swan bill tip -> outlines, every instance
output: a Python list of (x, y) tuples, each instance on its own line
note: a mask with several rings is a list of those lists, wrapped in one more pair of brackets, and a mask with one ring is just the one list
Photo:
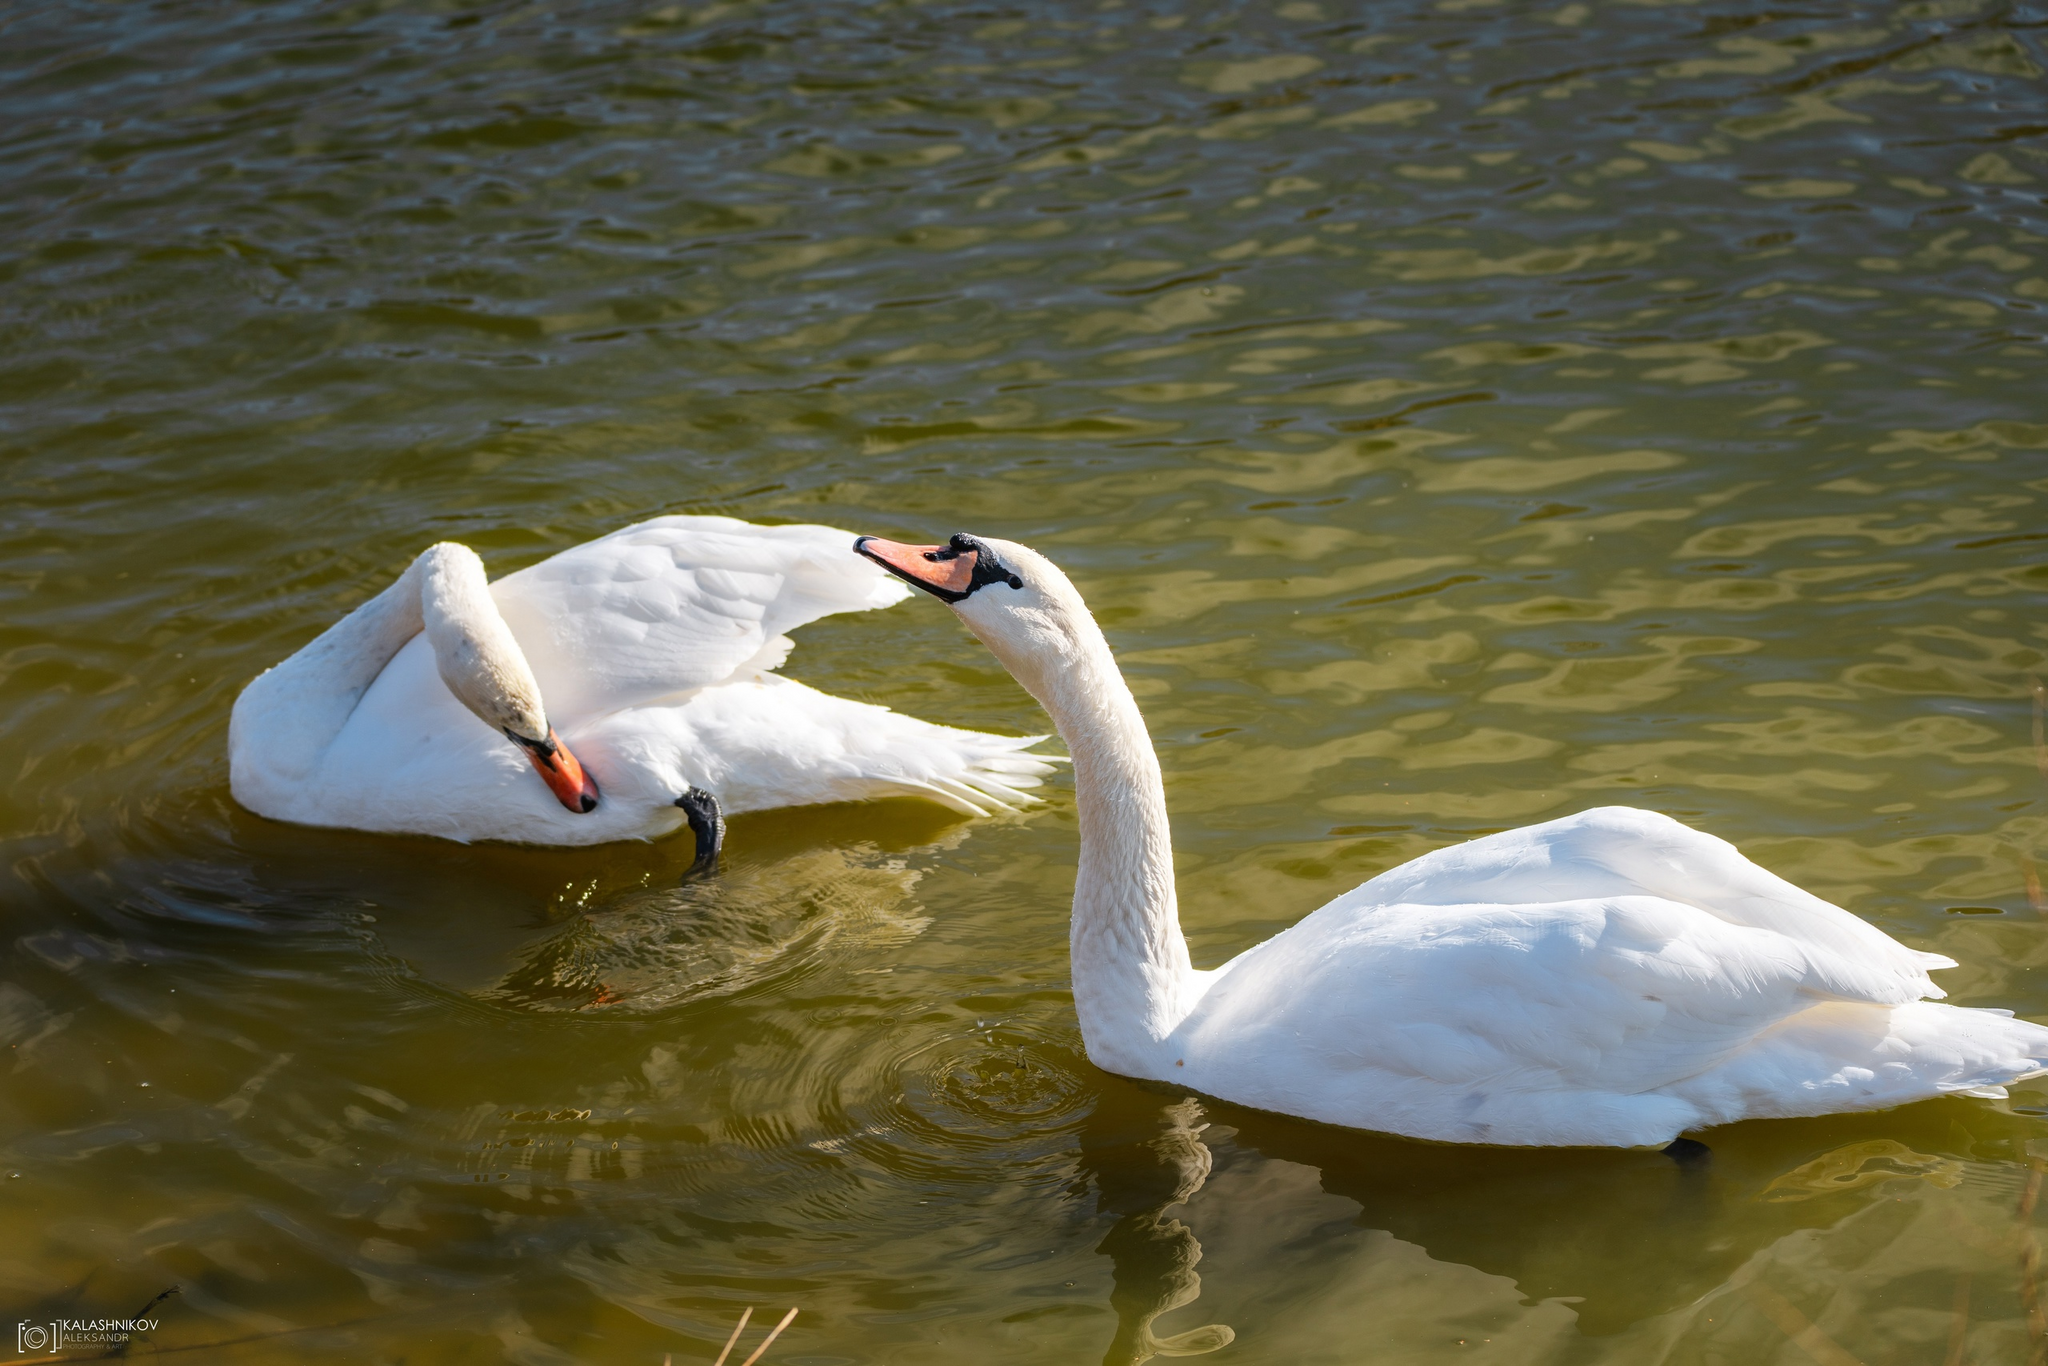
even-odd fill
[(550, 727), (544, 740), (537, 742), (526, 738), (507, 728), (504, 733), (524, 749), (537, 772), (550, 791), (564, 808), (575, 814), (590, 814), (600, 804), (600, 791), (594, 779)]

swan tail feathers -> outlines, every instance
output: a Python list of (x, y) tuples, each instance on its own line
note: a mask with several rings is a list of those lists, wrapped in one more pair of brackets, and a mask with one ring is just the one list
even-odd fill
[(1890, 1007), (1848, 1002), (1822, 1002), (1788, 1019), (1718, 1068), (1670, 1089), (1714, 1116), (1712, 1123), (1754, 1117), (1787, 1117), (1886, 1108), (1945, 1095), (2004, 1099), (2007, 1085), (2048, 1074), (2048, 1028), (2002, 1012), (1921, 1001)]
[(1005, 810), (1031, 805), (1042, 800), (1027, 789), (1039, 787), (1064, 757), (1029, 752), (1047, 736), (1010, 737), (934, 724), (877, 708), (870, 726), (862, 732), (866, 740), (888, 739), (888, 744), (865, 749), (869, 776), (883, 796), (896, 786), (906, 786), (929, 798), (945, 792), (953, 809), (980, 815), (984, 806)]
[[(967, 781), (969, 786), (980, 795), (1002, 806), (1014, 809), (1036, 804), (1042, 800), (1039, 796), (988, 777), (977, 777)], [(1037, 780), (1024, 780), (1028, 785), (1037, 786)]]
[(1035, 742), (1033, 738), (1002, 737), (912, 722), (928, 733), (924, 738), (934, 743), (890, 755), (891, 762), (873, 775), (880, 796), (894, 789), (905, 789), (971, 815), (986, 815), (989, 810), (1013, 810), (1038, 803), (1042, 798), (1027, 789), (1039, 787), (1053, 769), (1049, 757), (1019, 752), (1022, 745)]
[(924, 797), (961, 814), (971, 817), (985, 817), (992, 813), (937, 783), (908, 778), (898, 778), (877, 783), (874, 796), (901, 795)]
[(951, 793), (969, 805), (981, 804), (1000, 810), (1009, 810), (1014, 808), (977, 784), (971, 784), (958, 778), (940, 777), (933, 780), (933, 785)]
[[(1043, 799), (1028, 790), (1042, 786), (1046, 778), (1056, 771), (1054, 765), (1065, 756), (1047, 756), (1022, 752), (1020, 748), (1006, 744), (992, 753), (985, 751), (965, 756), (965, 763), (956, 776), (958, 780), (993, 801), (1006, 806), (1021, 807), (1035, 804)], [(1044, 737), (1027, 737), (1024, 743), (1036, 743)], [(990, 737), (978, 737), (1006, 741), (1009, 737)]]
[(1067, 755), (1028, 752), (1032, 747), (1052, 738), (1048, 736), (1009, 737), (968, 731), (984, 744), (988, 751), (976, 757), (978, 766), (991, 772), (1035, 776), (1051, 772), (1054, 765), (1070, 762)]
[(1034, 805), (1043, 799), (1027, 789), (1039, 787), (1053, 769), (1049, 756), (1021, 753), (1020, 746), (1034, 741), (934, 726), (905, 718), (925, 743), (895, 747), (886, 755), (877, 755), (869, 776), (874, 796), (913, 795), (929, 798), (965, 815), (980, 816)]
[(716, 791), (732, 813), (783, 806), (908, 796), (934, 801), (965, 816), (978, 817), (1036, 802), (1029, 791), (1055, 771), (1051, 757), (1028, 751), (1045, 737), (1002, 736), (931, 723), (876, 705), (825, 694), (787, 677), (769, 674), (701, 691), (671, 714), (673, 730), (664, 743), (705, 771), (688, 774), (692, 783)]

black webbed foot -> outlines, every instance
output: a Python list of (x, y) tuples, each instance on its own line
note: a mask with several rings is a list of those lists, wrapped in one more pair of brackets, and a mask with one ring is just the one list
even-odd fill
[(675, 801), (674, 805), (683, 810), (696, 843), (695, 859), (681, 879), (686, 882), (712, 876), (717, 870), (725, 827), (721, 809), (717, 800), (712, 794), (693, 786)]
[(1704, 1170), (1711, 1162), (1712, 1151), (1707, 1144), (1679, 1136), (1661, 1151), (1683, 1170)]

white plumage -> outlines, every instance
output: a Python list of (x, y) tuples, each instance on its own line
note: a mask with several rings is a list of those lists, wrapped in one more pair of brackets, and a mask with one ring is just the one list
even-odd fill
[(1920, 999), (1944, 994), (1926, 975), (1954, 961), (1913, 950), (1749, 862), (1732, 845), (1653, 812), (1612, 806), (1438, 851), (1375, 878), (1200, 979), (1193, 1007), (1166, 1040), (1176, 1079), (1248, 1105), (1442, 1141), (1523, 1144), (1650, 1144), (1730, 1120), (1881, 1108), (1950, 1092), (2003, 1095), (1997, 1087), (2048, 1066), (2048, 1030), (1996, 1011), (1956, 1009)]
[(1021, 545), (956, 537), (950, 547), (908, 547), (864, 538), (862, 552), (943, 598), (1048, 710), (1073, 755), (1081, 845), (1070, 944), (1076, 1007), (1089, 1057), (1107, 1070), (1182, 1085), (1249, 1106), (1425, 1139), (1515, 1145), (1648, 1145), (1725, 1121), (1883, 1108), (1945, 1094), (2002, 1097), (2004, 1084), (2048, 1071), (2048, 1029), (1996, 1010), (1942, 1006), (1928, 972), (1955, 963), (1911, 948), (1746, 860), (1732, 845), (1653, 812), (1611, 806), (1437, 851), (1378, 876), (1211, 972), (1193, 969), (1179, 927), (1163, 787), (1142, 718), (1087, 607), (1057, 567)]
[[(1025, 800), (1051, 764), (1023, 751), (1042, 737), (1003, 737), (927, 723), (877, 706), (831, 696), (774, 674), (792, 646), (785, 633), (824, 615), (889, 606), (906, 594), (902, 586), (847, 552), (851, 534), (822, 526), (757, 526), (724, 517), (665, 516), (625, 528), (489, 584), (487, 595), (523, 660), (493, 659), (487, 621), (460, 623), (483, 653), (474, 668), (419, 626), (419, 568), (434, 556), (481, 579), (481, 566), (456, 546), (429, 550), (400, 581), (245, 689), (235, 705), (229, 745), (234, 796), (258, 814), (304, 824), (543, 844), (583, 844), (667, 835), (685, 822), (674, 800), (693, 786), (714, 795), (725, 812), (898, 795), (925, 797), (970, 815)], [(526, 753), (499, 729), (544, 733), (549, 722), (601, 792), (594, 811), (570, 811), (540, 782)], [(545, 704), (545, 720), (524, 725), (479, 703), (471, 679), (526, 667)]]

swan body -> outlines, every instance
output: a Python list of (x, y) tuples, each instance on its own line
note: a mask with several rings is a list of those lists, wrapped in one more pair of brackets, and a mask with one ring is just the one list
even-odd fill
[(956, 536), (948, 547), (910, 547), (863, 537), (860, 552), (946, 601), (1050, 712), (1073, 757), (1081, 843), (1070, 943), (1076, 1007), (1090, 1060), (1112, 1072), (1187, 1086), (1248, 1106), (1423, 1139), (1486, 1144), (1630, 1146), (1667, 1143), (1682, 1132), (1742, 1119), (1878, 1109), (1946, 1094), (2003, 1097), (2003, 1084), (2048, 1072), (2048, 1030), (2000, 1010), (1947, 1007), (1927, 973), (1955, 962), (1916, 950), (1748, 861), (1732, 845), (1655, 812), (1612, 806), (1438, 850), (1378, 876), (1212, 971), (1194, 970), (1179, 928), (1162, 781), (1141, 716), (1087, 607), (1056, 566), (1021, 545)]
[(474, 553), (447, 542), (425, 551), (393, 585), (247, 687), (235, 703), (230, 730), (230, 780), (236, 800), (261, 815), (302, 824), (480, 840), (566, 845), (665, 836), (690, 819), (677, 799), (695, 790), (726, 813), (895, 795), (925, 796), (969, 815), (1027, 800), (1050, 763), (1023, 751), (1035, 741), (940, 726), (818, 691), (774, 673), (792, 647), (784, 633), (826, 614), (884, 607), (908, 594), (898, 582), (845, 554), (846, 533), (822, 526), (757, 526), (724, 517), (668, 516), (630, 526), (489, 584)]

